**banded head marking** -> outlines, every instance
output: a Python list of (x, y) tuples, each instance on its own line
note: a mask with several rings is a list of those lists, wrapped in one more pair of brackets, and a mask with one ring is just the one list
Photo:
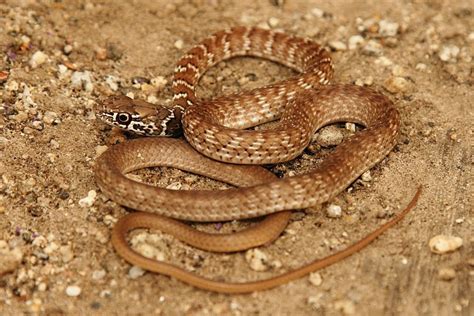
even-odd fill
[(181, 112), (162, 106), (156, 105), (140, 100), (135, 100), (123, 95), (118, 96), (112, 96), (106, 99), (96, 111), (99, 118), (107, 124), (138, 135), (149, 136), (179, 136), (181, 133)]

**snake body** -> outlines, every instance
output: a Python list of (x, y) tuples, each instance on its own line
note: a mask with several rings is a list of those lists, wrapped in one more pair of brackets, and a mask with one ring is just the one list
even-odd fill
[[(125, 239), (127, 232), (137, 227), (154, 227), (173, 234), (197, 247), (214, 251), (236, 251), (266, 243), (276, 238), (284, 228), (289, 218), (289, 210), (305, 208), (326, 202), (341, 192), (363, 173), (385, 157), (395, 145), (400, 123), (397, 110), (389, 99), (373, 90), (352, 85), (329, 84), (332, 73), (331, 59), (325, 50), (312, 41), (282, 33), (256, 28), (238, 27), (216, 33), (191, 49), (177, 62), (172, 88), (174, 95), (172, 108), (158, 107), (124, 97), (113, 97), (105, 101), (99, 115), (108, 123), (144, 135), (174, 136), (183, 131), (188, 144), (181, 140), (164, 138), (147, 138), (135, 140), (109, 148), (96, 162), (96, 181), (103, 192), (116, 202), (142, 212), (131, 214), (119, 221), (113, 232), (112, 241), (118, 253), (131, 262), (147, 269), (172, 276), (204, 289), (230, 293), (247, 292), (273, 287), (332, 263), (360, 249), (402, 218), (414, 204), (419, 193), (408, 207), (391, 221), (353, 246), (335, 255), (272, 279), (242, 284), (216, 282), (194, 275), (170, 264), (152, 261), (134, 252), (129, 248)], [(269, 86), (204, 102), (198, 99), (194, 91), (199, 79), (208, 68), (219, 62), (237, 56), (255, 56), (278, 62), (300, 72), (297, 76)], [(347, 121), (362, 124), (366, 128), (349, 138), (328, 155), (322, 163), (306, 174), (280, 179), (261, 168), (244, 164), (266, 164), (287, 161), (297, 157), (308, 144), (315, 131), (328, 124)], [(176, 191), (159, 188), (131, 180), (124, 175), (128, 172), (149, 166), (171, 166), (232, 184), (239, 188), (214, 191)], [(226, 235), (217, 237), (196, 232), (170, 218), (195, 221), (222, 221), (270, 215), (255, 227), (239, 233), (235, 238)], [(243, 130), (279, 118), (278, 127), (268, 130)]]

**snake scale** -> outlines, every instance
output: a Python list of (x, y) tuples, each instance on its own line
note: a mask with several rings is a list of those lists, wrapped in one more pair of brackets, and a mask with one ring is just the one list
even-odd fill
[[(188, 51), (177, 63), (172, 84), (173, 102), (172, 107), (158, 106), (121, 96), (111, 96), (103, 102), (97, 114), (107, 123), (141, 135), (152, 136), (178, 136), (183, 132), (186, 140), (162, 137), (141, 138), (113, 146), (98, 158), (95, 169), (96, 181), (103, 193), (118, 203), (143, 212), (132, 213), (119, 220), (112, 233), (112, 242), (117, 252), (128, 261), (143, 268), (171, 276), (203, 289), (227, 293), (244, 293), (271, 288), (297, 278), (347, 257), (367, 245), (384, 231), (398, 222), (416, 204), (421, 188), (405, 209), (388, 222), (353, 245), (335, 254), (284, 274), (265, 280), (243, 283), (228, 283), (211, 280), (186, 271), (170, 263), (159, 262), (144, 257), (129, 248), (126, 238), (129, 231), (138, 228), (156, 228), (201, 249), (219, 252), (238, 251), (265, 244), (277, 238), (287, 225), (291, 210), (306, 208), (327, 202), (346, 188), (364, 172), (375, 165), (391, 151), (396, 142), (400, 123), (399, 115), (392, 102), (385, 96), (368, 88), (330, 83), (333, 71), (332, 62), (328, 52), (313, 41), (284, 33), (252, 27), (236, 27), (213, 34)], [(283, 81), (253, 90), (202, 101), (195, 94), (196, 85), (205, 71), (219, 62), (238, 56), (254, 56), (279, 63), (299, 72), (296, 76)], [(305, 174), (279, 179), (266, 169), (252, 165), (277, 163), (294, 159), (307, 147), (314, 133), (322, 127), (335, 122), (354, 122), (366, 127), (338, 146), (317, 167)], [(129, 172), (151, 166), (165, 166), (178, 168), (237, 186), (227, 190), (193, 190), (183, 191), (169, 190), (134, 181), (124, 175)], [(208, 222), (260, 217), (268, 214), (264, 220), (249, 228), (233, 235), (204, 233), (193, 229), (177, 220)], [(279, 119), (278, 124), (273, 129), (255, 130), (247, 128)]]

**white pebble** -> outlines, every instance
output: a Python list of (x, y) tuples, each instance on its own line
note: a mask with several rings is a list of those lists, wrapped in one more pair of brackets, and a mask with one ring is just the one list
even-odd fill
[(454, 236), (442, 235), (438, 235), (430, 239), (429, 244), (430, 250), (434, 253), (439, 254), (443, 254), (454, 251), (461, 247), (463, 244), (463, 239), (459, 237)]
[(184, 46), (184, 41), (180, 39), (179, 39), (175, 41), (174, 46), (178, 49), (182, 49)]
[(378, 33), (382, 36), (386, 37), (390, 36), (394, 36), (397, 35), (399, 28), (399, 24), (395, 22), (391, 22), (386, 20), (381, 20), (379, 23), (379, 28)]
[(316, 7), (311, 10), (311, 14), (316, 17), (320, 18), (324, 16), (324, 11)]
[(362, 181), (366, 182), (370, 182), (372, 179), (371, 174), (369, 169), (368, 171), (364, 172), (361, 177)]
[(450, 268), (442, 268), (438, 270), (438, 276), (441, 280), (448, 281), (449, 281), (455, 278), (456, 276), (456, 272), (454, 269)]
[(105, 81), (112, 91), (117, 91), (119, 86), (119, 79), (117, 77), (110, 75), (108, 75)]
[(90, 190), (87, 196), (79, 200), (79, 205), (82, 207), (90, 207), (94, 204), (97, 194), (95, 190)]
[(321, 273), (316, 272), (309, 274), (309, 282), (314, 285), (316, 286), (320, 286), (322, 283), (322, 278), (320, 274)]
[(72, 74), (71, 79), (71, 84), (73, 88), (75, 88), (82, 89), (88, 92), (92, 91), (94, 86), (93, 86), (91, 78), (91, 72), (87, 71), (82, 72), (76, 71)]
[(81, 289), (79, 286), (68, 286), (66, 289), (66, 294), (70, 297), (76, 297), (80, 295), (82, 290)]
[(355, 305), (352, 301), (345, 299), (341, 300), (339, 300), (334, 303), (334, 308), (338, 311), (342, 312), (342, 314), (347, 315), (353, 315), (355, 312)]
[(257, 271), (264, 271), (268, 270), (268, 259), (267, 255), (258, 249), (249, 249), (245, 254), (245, 258), (249, 265), (252, 270)]
[(63, 48), (63, 52), (67, 55), (71, 53), (73, 49), (73, 46), (69, 44), (65, 45)]
[(46, 54), (41, 51), (36, 51), (32, 56), (29, 62), (29, 63), (32, 68), (36, 68), (47, 61), (48, 57)]
[(348, 41), (348, 46), (350, 50), (353, 50), (360, 46), (365, 42), (364, 38), (360, 35), (353, 35), (355, 36), (351, 36)]
[(327, 207), (326, 213), (328, 217), (333, 218), (338, 218), (342, 216), (342, 209), (339, 205), (331, 204)]
[(51, 111), (47, 111), (44, 113), (43, 120), (46, 124), (52, 125), (54, 122), (54, 124), (58, 124), (60, 121), (57, 113)]
[(328, 44), (330, 48), (336, 51), (342, 51), (347, 50), (347, 45), (341, 41), (330, 41)]
[(356, 132), (356, 124), (348, 122), (346, 123), (345, 124), (345, 128), (350, 131), (354, 133)]
[(129, 270), (128, 275), (130, 279), (136, 279), (144, 275), (146, 271), (141, 268), (137, 266), (132, 266)]
[(471, 32), (468, 36), (468, 40), (473, 41), (474, 41), (474, 32)]
[(427, 65), (423, 63), (417, 63), (415, 67), (416, 70), (421, 71), (425, 71), (427, 69)]
[(382, 53), (382, 46), (378, 41), (374, 40), (369, 40), (365, 46), (363, 47), (362, 51), (365, 55), (374, 56), (380, 56)]
[(324, 147), (328, 147), (335, 146), (339, 144), (343, 141), (344, 137), (344, 136), (340, 129), (334, 126), (328, 126), (323, 128), (318, 132), (318, 133), (314, 135), (315, 139), (320, 146)]
[(387, 67), (393, 65), (393, 61), (392, 61), (388, 58), (384, 56), (382, 56), (378, 58), (373, 62), (376, 64)]
[(273, 28), (277, 26), (278, 26), (279, 22), (280, 22), (278, 18), (274, 17), (270, 17), (268, 21), (269, 26)]
[(460, 48), (454, 45), (446, 45), (445, 47), (444, 45), (438, 55), (441, 60), (445, 62), (456, 62), (456, 58), (458, 55), (460, 51)]

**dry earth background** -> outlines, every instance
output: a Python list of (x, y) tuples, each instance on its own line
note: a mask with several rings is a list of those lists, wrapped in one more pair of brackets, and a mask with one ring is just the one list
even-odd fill
[[(169, 314), (298, 315), (307, 314), (472, 315), (473, 254), (472, 245), (472, 188), (474, 11), (473, 1), (356, 1), (250, 1), (19, 1), (0, 1), (0, 100), (0, 274), (0, 315), (27, 314)], [(138, 246), (204, 275), (231, 280), (251, 280), (276, 275), (344, 247), (374, 229), (406, 205), (420, 183), (425, 189), (416, 209), (407, 218), (363, 251), (333, 266), (279, 288), (250, 295), (227, 296), (198, 290), (173, 279), (133, 269), (115, 254), (108, 239), (113, 222), (127, 211), (104, 197), (95, 185), (92, 169), (96, 156), (104, 149), (109, 129), (95, 119), (92, 106), (109, 94), (126, 93), (158, 103), (170, 99), (169, 85), (175, 61), (192, 45), (214, 31), (239, 24), (264, 26), (311, 38), (332, 48), (336, 72), (336, 81), (370, 85), (391, 97), (402, 114), (402, 130), (398, 145), (388, 157), (371, 171), (371, 177), (358, 181), (332, 203), (342, 206), (342, 217), (329, 218), (324, 208), (295, 213), (289, 227), (275, 244), (260, 248), (267, 257), (264, 273), (251, 270), (244, 254), (213, 255), (187, 247), (164, 235), (133, 234)], [(292, 75), (286, 68), (256, 59), (241, 59), (219, 64), (204, 77), (199, 94), (205, 97), (261, 86)], [(137, 174), (155, 184), (184, 188), (219, 188), (220, 184), (174, 170), (162, 169)], [(309, 150), (295, 161), (272, 169), (282, 174), (303, 172), (319, 161), (331, 148), (321, 151)], [(431, 252), (427, 241), (439, 234), (461, 237), (464, 245), (452, 253), (440, 255)], [(229, 223), (221, 229), (227, 232), (244, 226), (248, 223)], [(214, 232), (214, 224), (203, 228)]]

